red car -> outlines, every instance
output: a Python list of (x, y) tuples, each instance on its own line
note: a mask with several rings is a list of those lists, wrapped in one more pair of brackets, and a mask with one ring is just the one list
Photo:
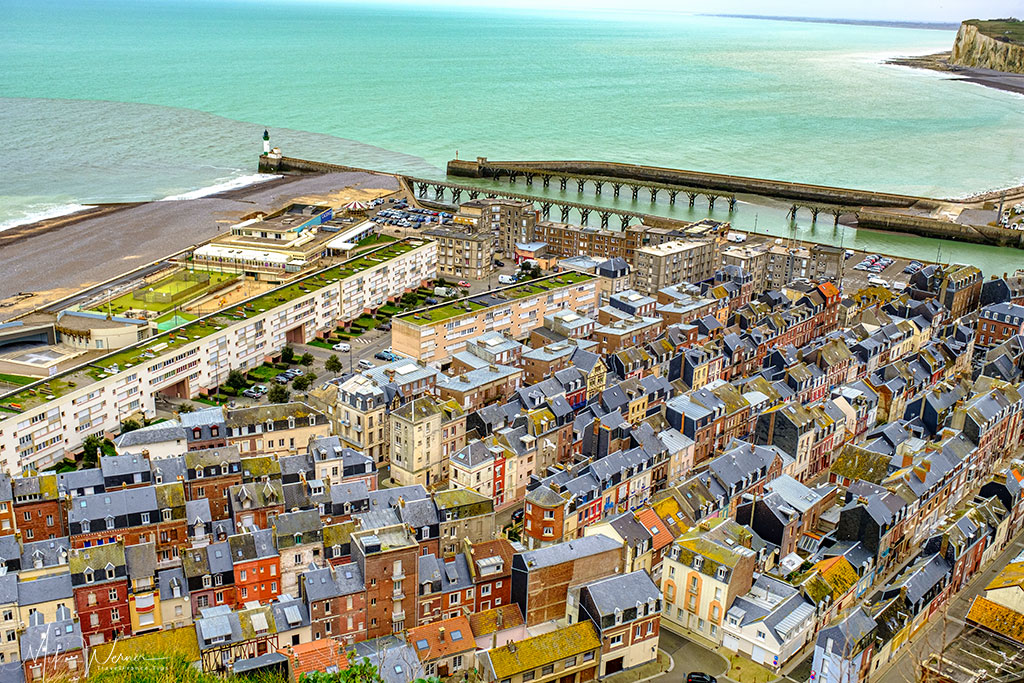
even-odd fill
[(462, 280), (464, 281), (460, 281), (457, 283), (460, 288), (469, 288), (471, 284), (467, 281)]

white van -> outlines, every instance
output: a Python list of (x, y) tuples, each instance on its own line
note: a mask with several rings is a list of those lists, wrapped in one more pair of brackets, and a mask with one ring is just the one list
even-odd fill
[(516, 281), (515, 277), (508, 275), (499, 275), (498, 279), (499, 283), (507, 285), (514, 284)]
[(870, 277), (867, 283), (873, 286), (884, 287), (888, 288), (890, 286), (888, 282), (882, 278), (876, 277)]
[(372, 361), (365, 359), (361, 359), (358, 363), (358, 368), (365, 370), (372, 369), (376, 367)]

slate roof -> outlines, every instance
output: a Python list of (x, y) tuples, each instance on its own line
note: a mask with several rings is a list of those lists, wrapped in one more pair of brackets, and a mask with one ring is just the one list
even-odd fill
[(173, 594), (173, 586), (176, 581), (180, 591), (180, 597), (188, 599), (189, 594), (187, 582), (184, 575), (183, 569), (179, 567), (161, 570), (157, 575), (157, 583), (159, 588), (160, 600), (167, 600), (174, 599)]
[(71, 573), (64, 573), (39, 578), (28, 581), (19, 581), (18, 588), (18, 603), (22, 606), (33, 605), (61, 599), (69, 599), (73, 596)]
[(661, 592), (644, 569), (625, 574), (614, 575), (586, 585), (585, 588), (590, 595), (599, 616), (614, 615), (616, 609), (623, 611), (636, 607), (636, 603), (645, 603), (661, 599)]
[(335, 567), (327, 567), (307, 570), (302, 576), (307, 599), (311, 602), (333, 598), (358, 593), (364, 590), (364, 579), (358, 563), (353, 562)]
[(117, 490), (78, 497), (74, 499), (69, 507), (68, 518), (68, 523), (76, 523), (86, 520), (90, 521), (102, 520), (109, 516), (124, 516), (130, 514), (145, 512), (155, 512), (159, 510), (156, 494), (156, 488), (151, 486), (137, 488)]
[(83, 649), (83, 639), (78, 621), (70, 618), (70, 611), (65, 609), (55, 622), (29, 625), (19, 638), (22, 662), (25, 662), (61, 653), (71, 652)]
[(146, 445), (186, 439), (186, 431), (180, 423), (174, 420), (168, 420), (122, 434), (114, 439), (115, 446), (119, 451), (129, 449), (140, 450)]
[(42, 567), (51, 567), (60, 564), (62, 560), (66, 563), (69, 555), (71, 546), (69, 536), (60, 538), (43, 540), (24, 544), (22, 548), (21, 563), (22, 570), (32, 569), (34, 565), (34, 558), (39, 557), (42, 561)]
[(621, 547), (619, 543), (604, 535), (598, 534), (556, 544), (543, 548), (519, 554), (525, 566), (529, 569), (537, 569), (556, 565)]

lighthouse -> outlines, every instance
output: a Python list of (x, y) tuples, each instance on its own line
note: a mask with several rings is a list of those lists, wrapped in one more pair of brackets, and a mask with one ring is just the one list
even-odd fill
[(263, 155), (265, 156), (269, 154), (270, 150), (270, 138), (268, 130), (265, 129), (263, 135)]

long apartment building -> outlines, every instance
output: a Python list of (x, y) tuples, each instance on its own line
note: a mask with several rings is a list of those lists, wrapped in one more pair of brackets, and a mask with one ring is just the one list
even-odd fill
[(190, 323), (182, 327), (118, 351), (0, 398), (0, 467), (9, 472), (48, 467), (79, 448), (87, 435), (117, 430), (121, 421), (133, 415), (155, 416), (156, 394), (189, 399), (225, 381), (230, 370), (257, 367), (288, 343), (303, 343), (336, 326), (341, 321), (352, 320), (436, 276), (437, 243), (416, 239), (407, 239), (375, 250)]
[(521, 338), (543, 324), (544, 316), (560, 309), (568, 309), (585, 315), (593, 312), (597, 304), (597, 279), (591, 275), (569, 272), (538, 279), (499, 289), (418, 312), (393, 318), (392, 345), (395, 351), (423, 361), (441, 361), (464, 349), (468, 341), (490, 331), (507, 332), (514, 338)]

